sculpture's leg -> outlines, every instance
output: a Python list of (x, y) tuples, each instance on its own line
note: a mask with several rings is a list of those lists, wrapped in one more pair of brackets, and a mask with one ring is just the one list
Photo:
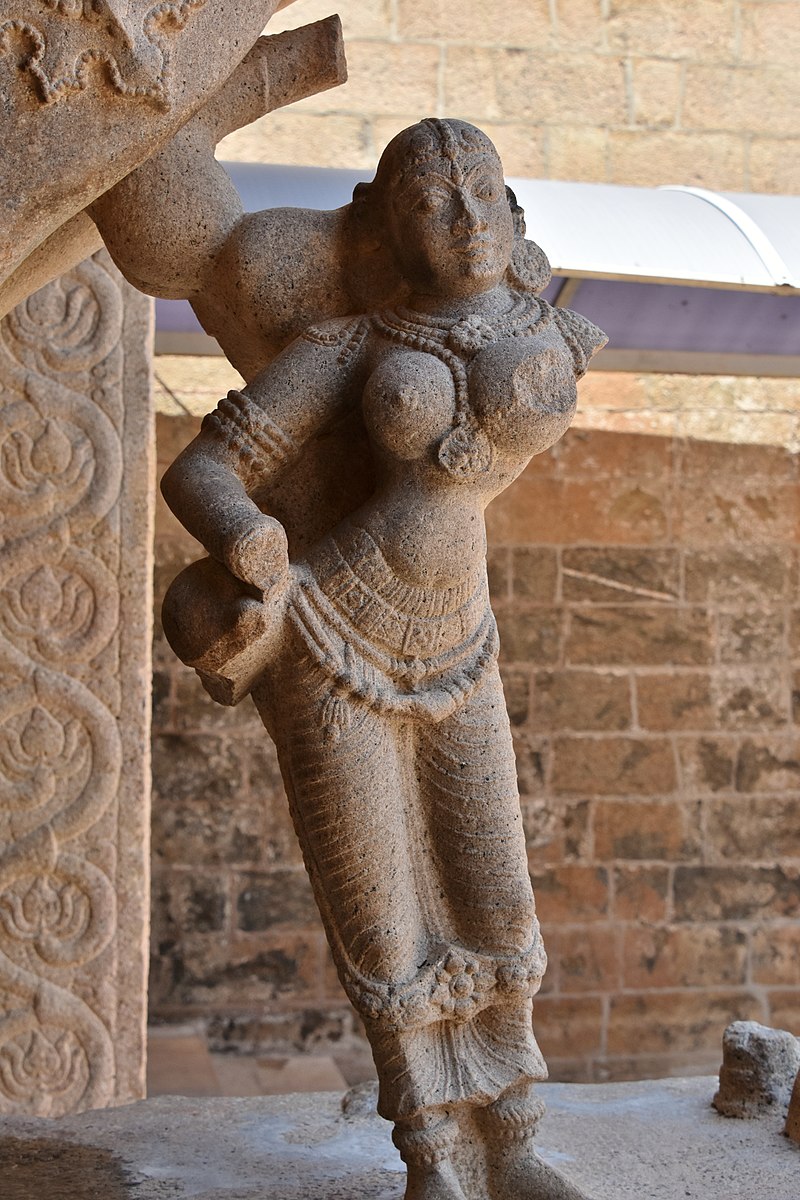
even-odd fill
[(405, 1200), (465, 1200), (451, 1157), (459, 1129), (453, 1117), (433, 1110), (429, 1110), (414, 1119), (396, 1123), (393, 1132), (393, 1140), (407, 1168), (408, 1174)]
[(524, 982), (530, 956), (540, 945), (519, 804), (513, 748), (499, 674), (495, 669), (463, 708), (439, 726), (420, 729), (417, 740), (417, 766), (431, 857), (455, 943), (522, 970), (521, 990), (498, 995), (497, 1001), (458, 1027), (458, 1054), (450, 1069), (451, 1077), (463, 1080), (461, 1097), (454, 1091), (449, 1101), (463, 1101), (457, 1110), (461, 1132), (454, 1159), (464, 1190), (470, 1200), (521, 1200), (529, 1196), (510, 1168), (517, 1160), (518, 1141), (509, 1142), (506, 1134), (517, 1138), (524, 1124), (526, 1146), (531, 1140), (544, 1105), (532, 1095), (533, 1081), (546, 1078), (546, 1068), (532, 1033), (530, 992), (539, 987), (537, 975)]
[[(294, 821), (340, 975), (358, 1009), (361, 1005), (351, 977), (352, 968), (371, 981), (399, 986), (413, 980), (440, 933), (423, 915), (412, 861), (417, 835), (418, 790), (413, 778), (411, 730), (342, 695), (337, 695), (326, 675), (309, 661), (294, 661), (254, 695), (258, 708), (277, 745)], [(363, 1012), (381, 1078), (381, 1112), (395, 1122), (395, 1142), (408, 1169), (406, 1200), (465, 1200), (449, 1156), (458, 1126), (441, 1108), (417, 1109), (411, 1117), (397, 1120), (400, 1107), (393, 1071), (400, 1077), (422, 1070), (393, 1026)]]
[(266, 689), (253, 696), (276, 745), (297, 834), (341, 978), (345, 981), (351, 967), (371, 979), (395, 983), (411, 979), (425, 953), (423, 924), (416, 895), (407, 824), (407, 739), (396, 726), (368, 708), (334, 692), (329, 677), (315, 664), (294, 655)]
[(485, 1194), (489, 1200), (586, 1200), (586, 1196), (541, 1160), (535, 1152), (533, 1141), (539, 1122), (544, 1113), (544, 1104), (531, 1093), (530, 1085), (512, 1089), (480, 1113), (478, 1123), (484, 1134), (488, 1190)]
[(481, 953), (500, 955), (523, 954), (538, 935), (517, 786), (515, 758), (499, 673), (495, 668), (466, 705), (440, 725), (422, 727), (418, 733), (417, 767), (423, 798), (424, 818), (433, 866), (444, 893), (448, 922), (458, 943)]

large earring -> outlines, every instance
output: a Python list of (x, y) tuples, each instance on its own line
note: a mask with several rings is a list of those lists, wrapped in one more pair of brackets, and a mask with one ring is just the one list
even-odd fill
[(553, 277), (549, 261), (543, 250), (534, 242), (525, 237), (526, 229), (524, 213), (512, 189), (506, 185), (506, 192), (511, 210), (514, 228), (514, 243), (511, 259), (505, 276), (512, 286), (534, 294), (540, 294), (548, 285)]

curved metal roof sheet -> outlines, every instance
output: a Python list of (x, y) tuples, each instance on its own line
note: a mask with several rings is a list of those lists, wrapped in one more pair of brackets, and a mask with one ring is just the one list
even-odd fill
[[(524, 209), (530, 236), (540, 243), (551, 261), (555, 278), (545, 294), (555, 304), (568, 304), (600, 324), (610, 335), (609, 348), (597, 359), (599, 369), (696, 371), (706, 373), (800, 375), (800, 197), (722, 193), (681, 186), (654, 189), (614, 185), (509, 178), (509, 182)], [(275, 205), (333, 209), (348, 202), (355, 184), (371, 176), (367, 171), (238, 163), (223, 163), (237, 187), (247, 212)], [(159, 301), (157, 307), (157, 348), (169, 352), (205, 352), (188, 348), (187, 332), (197, 340), (199, 328), (187, 304)], [(206, 338), (206, 354), (214, 345)]]

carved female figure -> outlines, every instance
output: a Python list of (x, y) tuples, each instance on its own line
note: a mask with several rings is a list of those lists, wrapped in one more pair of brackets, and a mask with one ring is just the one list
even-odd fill
[[(532, 1153), (530, 1139), (542, 1110), (532, 1085), (547, 1075), (531, 1026), (531, 1001), (546, 965), (528, 873), (511, 740), (497, 665), (498, 644), (485, 575), (484, 507), (565, 431), (575, 408), (575, 382), (605, 337), (585, 319), (537, 298), (549, 275), (545, 257), (525, 236), (520, 213), (506, 191), (499, 157), (487, 136), (464, 122), (427, 120), (398, 135), (383, 154), (374, 183), (358, 188), (352, 212), (389, 255), (404, 286), (406, 303), (309, 327), (244, 388), (223, 400), (164, 478), (164, 495), (181, 521), (205, 546), (212, 558), (181, 576), (166, 599), (165, 628), (180, 656), (200, 670), (213, 694), (232, 701), (249, 690), (278, 749), (292, 815), (342, 983), (368, 1029), (380, 1081), (379, 1112), (394, 1123), (394, 1140), (408, 1166), (407, 1200), (505, 1199), (571, 1195)], [(328, 436), (339, 429), (359, 482), (356, 501), (324, 495), (312, 469)], [(314, 512), (302, 529), (292, 527), (292, 503)], [(289, 530), (264, 511), (273, 496)]]

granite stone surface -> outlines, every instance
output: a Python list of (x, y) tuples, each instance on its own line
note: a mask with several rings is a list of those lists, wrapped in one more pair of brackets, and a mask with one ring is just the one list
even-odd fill
[[(52, 1121), (10, 1118), (0, 1126), (0, 1164), (5, 1200), (29, 1200), (46, 1194), (64, 1200), (85, 1200), (96, 1195), (108, 1200), (359, 1200), (402, 1200), (405, 1170), (384, 1123), (375, 1115), (375, 1090), (360, 1087), (343, 1096), (333, 1093), (223, 1100), (164, 1097), (121, 1108)], [(543, 1159), (592, 1200), (797, 1200), (800, 1171), (800, 1149), (782, 1135), (780, 1114), (745, 1122), (723, 1118), (711, 1108), (715, 1077), (602, 1085), (542, 1084), (547, 1110), (540, 1127), (539, 1149)]]
[(155, 455), (151, 379), (152, 304), (124, 282), (103, 250), (20, 304), (0, 325), (0, 493), (4, 522), (0, 587), (0, 1111), (52, 1116), (143, 1096), (149, 900), (151, 606)]

